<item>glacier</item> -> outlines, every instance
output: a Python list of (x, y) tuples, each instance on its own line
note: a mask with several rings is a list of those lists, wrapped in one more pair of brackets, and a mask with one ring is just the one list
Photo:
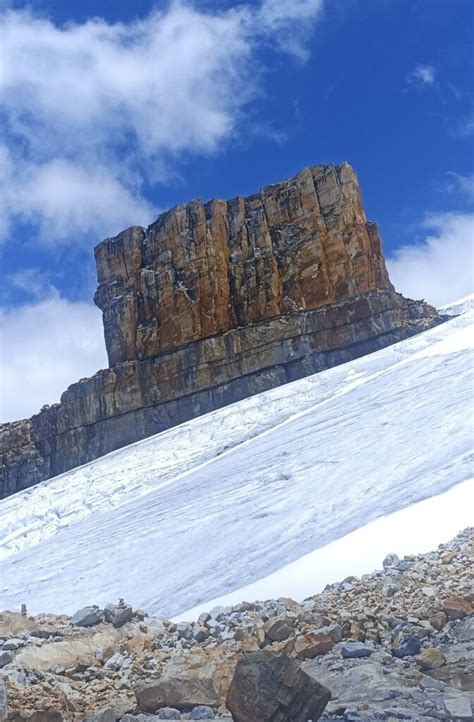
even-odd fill
[[(377, 531), (359, 542), (359, 556), (367, 555), (367, 547), (383, 552), (384, 520), (414, 504), (423, 511), (397, 527), (437, 523), (440, 535), (444, 531), (429, 508), (416, 503), (463, 488), (459, 526), (465, 526), (472, 507), (473, 453), (472, 449), (474, 382), (472, 351), (474, 336), (474, 301), (472, 296), (442, 310), (452, 317), (440, 326), (365, 357), (247, 399), (137, 443), (0, 501), (0, 608), (16, 610), (24, 602), (32, 614), (44, 611), (70, 613), (87, 604), (103, 605), (122, 597), (134, 606), (160, 616), (176, 616), (237, 594), (256, 594), (271, 588), (271, 583), (257, 585), (279, 572), (278, 591), (287, 596), (320, 591), (301, 585), (301, 577), (308, 577), (308, 565), (297, 561), (311, 558), (311, 566), (326, 566), (313, 584), (335, 581), (340, 568), (329, 562), (334, 545), (350, 539), (375, 523)], [(445, 505), (451, 516), (457, 505)]]

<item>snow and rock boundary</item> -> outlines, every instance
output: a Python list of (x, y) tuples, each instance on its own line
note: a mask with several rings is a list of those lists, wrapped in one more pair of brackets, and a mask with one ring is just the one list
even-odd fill
[(249, 399), (137, 444), (3, 501), (0, 576), (0, 607), (19, 607), (27, 590), (31, 610), (73, 611), (94, 601), (101, 604), (121, 595), (148, 612), (173, 616), (251, 584), (370, 523), (427, 498), (446, 492), (472, 477), (472, 441), (471, 414), (473, 311), (466, 310), (443, 325), (369, 356)]
[[(472, 720), (474, 660), (473, 574), (474, 528), (464, 530), (450, 542), (427, 554), (387, 555), (381, 570), (360, 577), (350, 576), (299, 603), (289, 598), (235, 604), (204, 612), (197, 621), (177, 623), (152, 617), (123, 603), (78, 610), (73, 617), (9, 612), (0, 613), (0, 705), (3, 691), (9, 696), (2, 720), (52, 719), (56, 722), (147, 722), (142, 713), (155, 714), (148, 719), (230, 719), (225, 701), (238, 661), (248, 652), (262, 650), (298, 662), (302, 671), (329, 689), (333, 695), (322, 717), (346, 722), (400, 719), (404, 720)], [(295, 714), (291, 722), (304, 722)]]

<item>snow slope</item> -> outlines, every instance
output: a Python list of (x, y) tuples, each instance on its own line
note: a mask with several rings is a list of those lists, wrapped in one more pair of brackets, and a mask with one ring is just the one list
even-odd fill
[(102, 604), (122, 596), (135, 605), (158, 614), (170, 616), (248, 585), (382, 516), (444, 491), (472, 477), (472, 448), (473, 378), (472, 351), (474, 311), (472, 299), (463, 299), (451, 311), (462, 314), (436, 328), (371, 355), (235, 404), (133, 445), (0, 502), (0, 609), (17, 607), (25, 601), (31, 611), (72, 611), (86, 603)]
[(387, 516), (382, 517), (306, 555), (251, 584), (193, 608), (175, 617), (175, 621), (196, 620), (202, 612), (218, 607), (235, 605), (244, 600), (249, 601), (272, 599), (290, 596), (297, 600), (302, 600), (322, 590), (326, 584), (342, 580), (352, 575), (360, 576), (382, 566), (381, 562), (390, 553), (395, 553), (400, 557), (414, 553), (426, 553), (435, 549), (441, 541), (451, 540), (462, 529), (472, 525), (474, 513), (474, 479), (469, 479), (440, 494), (404, 508)]

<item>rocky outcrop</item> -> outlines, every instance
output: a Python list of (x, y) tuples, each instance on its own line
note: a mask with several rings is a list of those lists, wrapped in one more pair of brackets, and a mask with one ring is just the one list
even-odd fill
[(177, 207), (162, 215), (147, 229), (134, 227), (99, 245), (95, 252), (99, 283), (95, 300), (103, 312), (106, 344), (111, 366), (120, 362), (151, 357), (176, 347), (275, 317), (351, 299), (375, 289), (393, 290), (387, 274), (377, 226), (367, 223), (355, 174), (348, 163), (338, 166), (319, 166), (306, 169), (290, 180), (265, 188), (259, 194), (230, 201), (216, 200), (206, 204), (199, 200)]
[[(408, 555), (383, 569), (359, 578), (350, 577), (299, 603), (289, 598), (275, 600), (243, 602), (227, 608), (217, 607), (193, 621), (176, 623), (147, 616), (143, 611), (133, 610), (130, 620), (118, 628), (114, 624), (115, 613), (125, 605), (110, 604), (95, 617), (95, 624), (86, 627), (73, 623), (84, 619), (84, 609), (72, 617), (8, 612), (0, 614), (0, 649), (8, 658), (0, 672), (0, 721), (21, 722), (53, 719), (57, 722), (157, 722), (161, 720), (218, 719), (237, 722), (305, 722), (309, 718), (347, 722), (372, 722), (376, 720), (449, 721), (472, 720), (474, 705), (474, 613), (472, 583), (474, 529), (467, 529), (451, 542), (426, 555)], [(394, 595), (387, 594), (387, 580), (400, 588)]]
[(61, 403), (45, 408), (30, 419), (0, 426), (0, 496), (6, 496), (133, 442), (224, 405), (378, 349), (430, 327), (441, 320), (434, 309), (422, 302), (406, 300), (394, 291), (388, 277), (376, 226), (366, 221), (355, 174), (348, 164), (307, 168), (293, 179), (267, 188), (249, 198), (230, 201), (193, 202), (165, 213), (147, 229), (134, 227), (96, 247), (96, 256), (99, 284), (95, 300), (103, 311), (105, 338), (111, 367), (73, 385), (61, 396)]
[(235, 401), (374, 351), (426, 329), (438, 321), (435, 311), (422, 302), (411, 302), (392, 292), (380, 291), (358, 297), (354, 301), (270, 320), (191, 344), (153, 359), (125, 362), (72, 385), (62, 396), (61, 403), (44, 409), (28, 420), (0, 426), (1, 460), (1, 495), (5, 496), (94, 459), (123, 446)]

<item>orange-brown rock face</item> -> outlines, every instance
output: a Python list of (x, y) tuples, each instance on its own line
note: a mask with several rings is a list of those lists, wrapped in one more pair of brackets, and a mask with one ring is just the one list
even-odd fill
[(96, 247), (99, 284), (95, 300), (102, 310), (110, 368), (70, 386), (62, 395), (61, 403), (45, 408), (28, 420), (0, 425), (0, 498), (25, 488), (126, 445), (233, 402), (371, 352), (422, 331), (441, 321), (435, 309), (423, 302), (406, 299), (394, 291), (387, 274), (377, 227), (366, 220), (355, 175), (349, 164), (309, 167), (292, 179), (266, 188), (256, 195), (227, 201), (194, 201), (163, 214), (147, 230), (135, 226)]
[(266, 188), (253, 196), (226, 201), (216, 200), (205, 204), (199, 200), (177, 207), (162, 215), (147, 229), (134, 227), (99, 245), (96, 250), (99, 286), (94, 300), (103, 311), (106, 342), (110, 364), (149, 357), (194, 341), (287, 313), (312, 309), (352, 298), (375, 289), (392, 289), (387, 273), (376, 226), (367, 222), (355, 173), (348, 164), (308, 167), (292, 179)]

